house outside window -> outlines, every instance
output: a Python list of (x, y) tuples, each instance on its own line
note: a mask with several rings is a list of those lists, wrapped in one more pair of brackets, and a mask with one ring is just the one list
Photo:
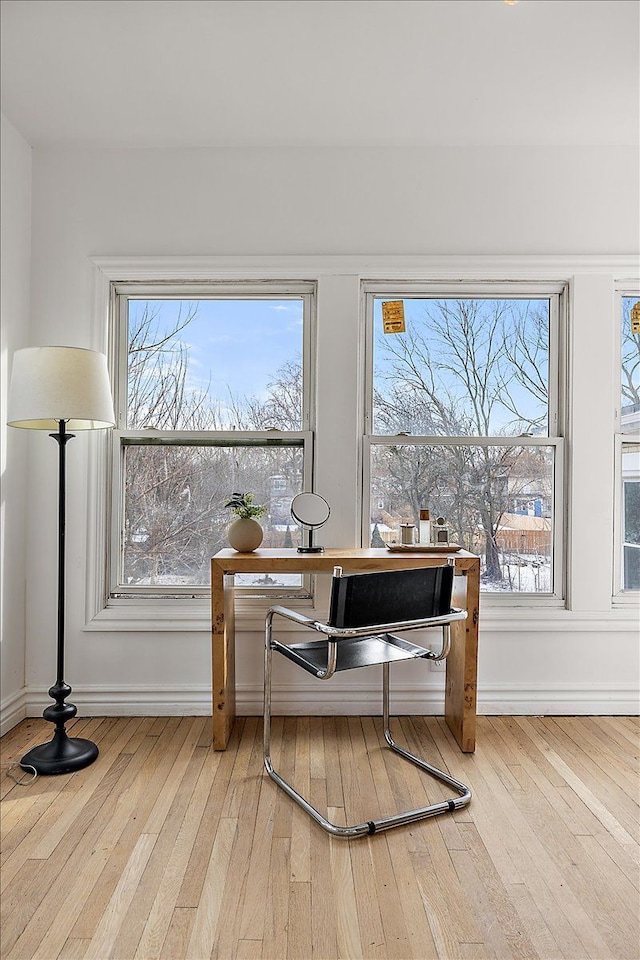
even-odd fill
[[(208, 595), (210, 556), (228, 545), (225, 531), (234, 517), (224, 502), (235, 492), (252, 492), (255, 503), (266, 507), (262, 522), (265, 548), (300, 544), (300, 531), (291, 518), (290, 505), (294, 494), (311, 487), (311, 330), (314, 306), (313, 283), (269, 283), (201, 284), (187, 288), (183, 285), (125, 283), (113, 285), (113, 352), (117, 359), (114, 379), (118, 422), (113, 434), (112, 524), (110, 574), (110, 597), (171, 597)], [(301, 577), (295, 575), (271, 576), (266, 584), (253, 575), (237, 577), (238, 586), (301, 588)]]
[[(564, 284), (456, 284), (366, 284), (367, 334), (367, 368), (364, 465), (363, 542), (373, 545), (398, 540), (400, 523), (413, 523), (418, 529), (420, 509), (445, 518), (451, 540), (482, 557), (482, 589), (495, 595), (525, 595), (557, 601), (563, 597), (563, 382), (561, 364), (566, 294)], [(401, 304), (405, 329), (384, 331), (383, 303)]]

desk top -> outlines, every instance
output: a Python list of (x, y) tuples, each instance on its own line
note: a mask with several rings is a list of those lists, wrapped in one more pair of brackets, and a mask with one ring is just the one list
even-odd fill
[(456, 569), (464, 570), (479, 564), (479, 557), (466, 551), (427, 553), (393, 553), (384, 548), (327, 548), (321, 553), (306, 554), (297, 552), (296, 548), (280, 549), (265, 549), (243, 554), (232, 549), (219, 550), (212, 558), (211, 563), (227, 573), (242, 572), (259, 572), (263, 570), (278, 572), (331, 571), (336, 564), (351, 570), (401, 569), (442, 564), (449, 561), (454, 562)]

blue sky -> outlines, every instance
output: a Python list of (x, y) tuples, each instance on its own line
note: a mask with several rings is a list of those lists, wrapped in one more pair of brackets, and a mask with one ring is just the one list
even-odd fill
[[(280, 298), (265, 300), (192, 300), (188, 303), (197, 303), (197, 315), (176, 337), (189, 347), (189, 361), (188, 384), (195, 388), (206, 388), (211, 381), (210, 392), (213, 397), (226, 401), (229, 389), (234, 396), (264, 396), (269, 381), (284, 362), (302, 356), (303, 303), (300, 298)], [(177, 316), (180, 302), (175, 300), (146, 300), (151, 309), (160, 309), (159, 320), (163, 326), (170, 326)], [(130, 311), (141, 310), (142, 302), (132, 301)]]

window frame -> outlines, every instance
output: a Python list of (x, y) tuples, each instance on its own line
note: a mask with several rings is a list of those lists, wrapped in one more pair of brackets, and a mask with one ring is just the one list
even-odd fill
[(616, 394), (614, 411), (614, 497), (612, 602), (615, 607), (631, 606), (635, 609), (640, 598), (640, 590), (624, 589), (624, 564), (623, 560), (624, 542), (624, 507), (622, 462), (623, 463), (624, 446), (640, 444), (640, 428), (636, 431), (624, 432), (622, 428), (622, 302), (625, 297), (640, 299), (640, 286), (637, 282), (620, 281), (615, 284), (615, 307), (616, 329), (615, 335), (616, 351), (616, 375), (614, 379)]
[[(368, 544), (371, 510), (371, 450), (374, 445), (523, 446), (550, 447), (554, 448), (553, 505), (553, 563), (551, 592), (543, 594), (521, 592), (503, 593), (486, 591), (482, 593), (483, 601), (497, 608), (504, 607), (527, 606), (564, 608), (566, 604), (568, 494), (565, 464), (565, 443), (567, 408), (567, 353), (569, 286), (568, 281), (546, 280), (508, 281), (487, 279), (475, 281), (436, 280), (432, 281), (365, 281), (362, 285), (364, 306), (365, 342), (364, 350), (365, 358), (361, 487), (361, 543)], [(373, 434), (374, 349), (375, 333), (373, 319), (374, 301), (383, 297), (390, 299), (502, 299), (544, 298), (550, 300), (549, 337), (548, 429), (546, 436), (535, 437), (473, 436), (452, 437), (400, 434)]]
[[(120, 606), (135, 601), (168, 603), (184, 600), (206, 600), (210, 595), (209, 584), (187, 585), (129, 585), (121, 582), (122, 550), (122, 519), (124, 515), (124, 453), (127, 447), (152, 445), (167, 446), (243, 447), (298, 446), (303, 450), (303, 490), (313, 490), (314, 466), (315, 377), (315, 332), (317, 301), (315, 282), (302, 280), (212, 280), (185, 283), (168, 280), (150, 281), (113, 281), (110, 285), (109, 349), (116, 424), (111, 434), (109, 455), (110, 465), (107, 497), (108, 521), (106, 576), (106, 602), (108, 606)], [(247, 300), (284, 299), (288, 297), (303, 301), (302, 360), (303, 377), (301, 426), (299, 430), (204, 431), (129, 429), (127, 424), (128, 336), (128, 305), (131, 300), (158, 299), (189, 300)], [(237, 590), (244, 599), (259, 597), (308, 598), (312, 592), (311, 577), (304, 577), (301, 587), (266, 587), (259, 595), (255, 587), (238, 585)]]

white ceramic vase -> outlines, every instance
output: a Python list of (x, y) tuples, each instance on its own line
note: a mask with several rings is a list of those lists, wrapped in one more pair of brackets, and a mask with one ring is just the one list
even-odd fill
[(232, 548), (239, 552), (251, 552), (259, 547), (263, 539), (263, 531), (261, 526), (256, 520), (249, 518), (248, 519), (238, 518), (229, 527), (227, 531), (228, 542)]

